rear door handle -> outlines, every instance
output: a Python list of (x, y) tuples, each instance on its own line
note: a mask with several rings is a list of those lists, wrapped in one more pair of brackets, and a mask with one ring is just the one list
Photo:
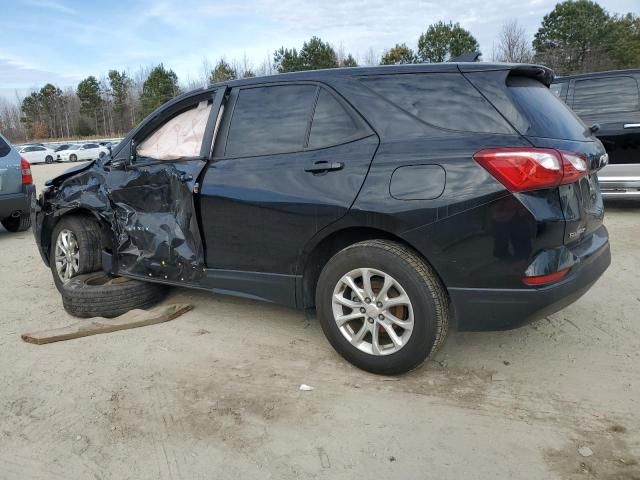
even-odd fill
[(624, 124), (624, 128), (627, 129), (636, 128), (640, 128), (640, 123), (630, 123), (628, 124)]
[(306, 172), (317, 173), (340, 170), (344, 167), (344, 163), (340, 162), (317, 161), (310, 166), (304, 169)]

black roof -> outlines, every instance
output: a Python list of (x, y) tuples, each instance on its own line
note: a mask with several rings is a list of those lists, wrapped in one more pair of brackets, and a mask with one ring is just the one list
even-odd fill
[(617, 76), (623, 74), (640, 74), (640, 69), (627, 69), (623, 70), (615, 70), (595, 72), (584, 73), (564, 76), (559, 76), (553, 81), (558, 82), (568, 81), (572, 79), (585, 79), (589, 78), (600, 77)]
[(361, 76), (400, 73), (424, 73), (429, 72), (452, 73), (482, 71), (511, 70), (527, 73), (534, 73), (544, 81), (551, 81), (554, 73), (549, 68), (540, 65), (526, 64), (492, 63), (476, 62), (449, 62), (445, 63), (430, 63), (410, 64), (364, 67), (351, 67), (301, 71), (267, 76), (246, 78), (209, 85), (207, 88), (214, 88), (221, 85), (227, 85), (231, 87), (237, 86), (271, 82), (314, 80), (319, 80), (347, 76)]

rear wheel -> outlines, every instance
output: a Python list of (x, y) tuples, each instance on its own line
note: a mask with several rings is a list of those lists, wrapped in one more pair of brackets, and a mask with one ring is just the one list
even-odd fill
[(1, 221), (2, 224), (5, 229), (10, 232), (18, 232), (27, 230), (31, 225), (31, 218), (29, 213), (24, 212), (19, 215), (14, 217), (9, 217)]
[(327, 264), (321, 273), (316, 292), (316, 306), (323, 331), (334, 348), (347, 360), (362, 369), (378, 374), (394, 374), (406, 372), (418, 366), (444, 342), (448, 327), (448, 303), (445, 290), (432, 268), (414, 251), (399, 243), (383, 240), (371, 240), (355, 244), (337, 253)]

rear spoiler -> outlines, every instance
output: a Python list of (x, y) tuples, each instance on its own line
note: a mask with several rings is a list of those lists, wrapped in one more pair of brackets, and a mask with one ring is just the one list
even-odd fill
[(507, 63), (495, 65), (495, 68), (482, 67), (481, 61), (476, 63), (458, 63), (457, 66), (462, 73), (469, 73), (477, 71), (485, 71), (494, 70), (496, 71), (505, 70), (509, 71), (509, 75), (533, 78), (548, 86), (552, 83), (555, 77), (554, 71), (545, 66), (533, 64), (509, 64)]

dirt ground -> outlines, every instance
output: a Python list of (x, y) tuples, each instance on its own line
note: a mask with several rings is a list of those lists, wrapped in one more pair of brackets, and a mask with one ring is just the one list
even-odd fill
[[(20, 333), (67, 325), (75, 320), (64, 312), (51, 276), (39, 257), (31, 232), (12, 234), (0, 230), (0, 278), (2, 305), (0, 315), (0, 479), (309, 479), (397, 478), (402, 479), (640, 479), (640, 221), (640, 209), (617, 205), (608, 206), (606, 221), (612, 239), (613, 265), (585, 297), (561, 312), (529, 326), (506, 332), (452, 334), (437, 357), (409, 375), (387, 379), (356, 370), (333, 352), (316, 321), (307, 321), (301, 312), (268, 304), (175, 288), (167, 301), (193, 302), (194, 310), (169, 323), (42, 346), (22, 343)], [(67, 166), (33, 166), (33, 174), (39, 184)], [(316, 388), (312, 391), (299, 391), (302, 382)]]

